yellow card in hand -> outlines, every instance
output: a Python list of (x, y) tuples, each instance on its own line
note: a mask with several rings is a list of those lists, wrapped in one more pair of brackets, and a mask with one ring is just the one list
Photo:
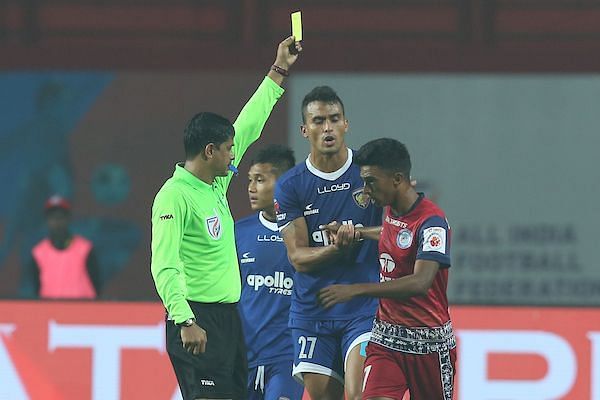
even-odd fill
[(292, 34), (295, 38), (296, 43), (297, 42), (302, 41), (302, 24), (301, 11), (298, 11), (291, 14)]

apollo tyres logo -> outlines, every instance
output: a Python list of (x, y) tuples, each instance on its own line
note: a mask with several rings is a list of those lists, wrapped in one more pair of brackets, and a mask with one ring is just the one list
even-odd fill
[(219, 219), (218, 215), (214, 215), (205, 219), (205, 224), (209, 234), (214, 240), (216, 240), (220, 239), (222, 231), (221, 227), (221, 223)]
[(379, 258), (380, 266), (380, 282), (390, 281), (396, 279), (385, 275), (390, 274), (394, 270), (396, 266), (395, 262), (390, 254), (386, 253), (381, 253)]
[(258, 291), (263, 286), (269, 289), (269, 293), (275, 294), (279, 294), (287, 296), (291, 296), (291, 290), (293, 287), (293, 279), (290, 277), (286, 277), (284, 272), (280, 271), (276, 271), (271, 275), (264, 276), (257, 274), (247, 275), (246, 281), (249, 286), (254, 288), (254, 291)]

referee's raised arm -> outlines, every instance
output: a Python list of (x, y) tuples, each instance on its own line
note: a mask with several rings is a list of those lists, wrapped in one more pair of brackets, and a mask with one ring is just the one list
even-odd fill
[[(295, 42), (294, 37), (290, 36), (281, 42), (278, 47), (276, 59), (267, 75), (270, 78), (276, 83), (281, 86), (286, 76), (288, 76), (290, 68), (296, 61), (300, 52), (303, 50), (300, 42)], [(295, 48), (295, 52), (291, 50)]]
[[(233, 172), (237, 169), (248, 147), (258, 139), (277, 101), (283, 95), (284, 90), (281, 86), (284, 80), (289, 74), (290, 67), (295, 63), (302, 48), (300, 43), (295, 43), (291, 35), (278, 45), (275, 61), (269, 68), (267, 75), (244, 106), (233, 124), (234, 129), (233, 148), (233, 158), (230, 163), (234, 168), (230, 168)], [(222, 190), (226, 191), (231, 180), (233, 173), (225, 177), (217, 179), (217, 184)]]

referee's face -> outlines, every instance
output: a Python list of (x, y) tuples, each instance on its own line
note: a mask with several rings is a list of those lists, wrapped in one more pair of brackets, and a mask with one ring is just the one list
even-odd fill
[(226, 142), (222, 143), (214, 148), (213, 153), (213, 166), (215, 170), (215, 176), (227, 176), (229, 170), (229, 166), (234, 159), (233, 146), (233, 138), (229, 138)]

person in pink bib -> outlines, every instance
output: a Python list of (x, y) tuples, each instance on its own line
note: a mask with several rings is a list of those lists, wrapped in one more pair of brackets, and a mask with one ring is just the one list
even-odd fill
[(32, 277), (34, 292), (40, 299), (94, 299), (98, 297), (100, 290), (100, 282), (99, 269), (92, 242), (82, 236), (70, 233), (71, 205), (66, 198), (56, 195), (49, 198), (45, 204), (45, 212), (48, 231), (48, 236), (35, 245), (32, 250), (28, 276)]

